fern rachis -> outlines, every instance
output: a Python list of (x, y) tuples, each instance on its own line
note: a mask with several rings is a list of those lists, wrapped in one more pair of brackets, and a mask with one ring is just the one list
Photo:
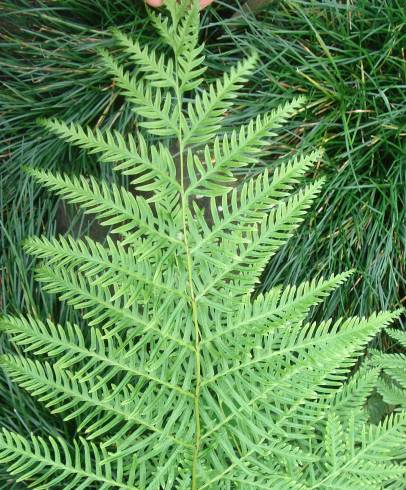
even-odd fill
[[(198, 44), (198, 9), (188, 1), (167, 0), (169, 17), (153, 16), (155, 26), (174, 54), (173, 59), (141, 47), (122, 33), (114, 33), (117, 41), (140, 69), (143, 79), (126, 73), (107, 52), (100, 55), (140, 119), (140, 127), (160, 142), (149, 145), (143, 136), (88, 129), (52, 119), (41, 124), (62, 139), (98, 155), (100, 162), (131, 178), (131, 190), (87, 177), (79, 178), (38, 169), (27, 169), (35, 181), (94, 216), (111, 231), (104, 245), (88, 238), (31, 238), (25, 242), (25, 251), (44, 262), (36, 274), (44, 289), (82, 312), (83, 325), (55, 325), (52, 321), (26, 316), (5, 316), (0, 326), (26, 355), (3, 355), (2, 365), (11, 378), (59, 416), (75, 424), (76, 431), (71, 440), (23, 436), (4, 430), (0, 438), (0, 458), (18, 478), (35, 488), (154, 489), (336, 489), (383, 488), (402, 477), (405, 468), (398, 462), (406, 421), (403, 412), (388, 418), (379, 426), (370, 426), (363, 405), (376, 384), (379, 370), (366, 365), (345, 384), (349, 372), (370, 339), (397, 316), (398, 312), (312, 324), (305, 322), (309, 311), (348, 278), (350, 272), (285, 288), (276, 287), (263, 294), (253, 294), (267, 260), (291, 236), (320, 190), (321, 180), (297, 189), (303, 175), (323, 156), (320, 150), (294, 157), (274, 171), (258, 171), (242, 185), (234, 186), (233, 168), (256, 164), (274, 131), (305, 103), (301, 97), (227, 134), (217, 134), (239, 88), (255, 67), (256, 55), (250, 56), (204, 92), (201, 77), (204, 72), (202, 46)], [(209, 221), (200, 205), (202, 195), (208, 200)], [(170, 152), (174, 140), (178, 154)]]

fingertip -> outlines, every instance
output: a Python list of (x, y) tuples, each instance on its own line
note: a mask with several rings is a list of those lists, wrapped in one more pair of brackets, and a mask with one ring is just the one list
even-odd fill
[(200, 0), (200, 8), (203, 9), (210, 5), (215, 0)]
[(146, 0), (146, 3), (152, 7), (159, 7), (163, 5), (163, 0)]

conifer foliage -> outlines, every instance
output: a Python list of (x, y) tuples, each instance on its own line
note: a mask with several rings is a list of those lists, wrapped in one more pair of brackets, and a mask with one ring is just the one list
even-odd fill
[(346, 383), (347, 375), (370, 339), (399, 314), (386, 312), (367, 318), (351, 318), (314, 324), (305, 322), (310, 309), (346, 280), (350, 272), (256, 295), (255, 287), (270, 256), (293, 234), (321, 187), (322, 181), (298, 187), (301, 178), (322, 156), (321, 151), (295, 156), (273, 171), (257, 170), (241, 185), (236, 185), (232, 169), (254, 165), (262, 156), (274, 131), (305, 104), (301, 97), (268, 114), (263, 114), (230, 133), (222, 134), (221, 125), (239, 89), (255, 68), (255, 54), (237, 64), (214, 84), (204, 88), (202, 77), (204, 70), (203, 46), (198, 42), (199, 8), (189, 1), (166, 0), (168, 15), (152, 14), (153, 23), (173, 54), (158, 54), (117, 31), (114, 37), (138, 70), (136, 75), (120, 66), (110, 53), (100, 54), (116, 85), (133, 106), (141, 132), (127, 137), (115, 131), (100, 132), (55, 120), (41, 121), (47, 129), (65, 141), (89, 150), (130, 180), (130, 189), (91, 179), (31, 168), (27, 171), (39, 184), (98, 218), (109, 231), (106, 243), (70, 237), (28, 239), (24, 249), (43, 263), (36, 274), (43, 288), (82, 313), (83, 325), (55, 325), (51, 320), (22, 316), (2, 317), (1, 327), (22, 354), (3, 356), (0, 363), (11, 379), (76, 428), (71, 440), (1, 431), (0, 461), (9, 466), (9, 472), (35, 489), (215, 490), (220, 489), (380, 489), (402, 480), (405, 470), (400, 461), (406, 416), (399, 412), (376, 426), (370, 425), (363, 406), (377, 382), (380, 369), (364, 366)]

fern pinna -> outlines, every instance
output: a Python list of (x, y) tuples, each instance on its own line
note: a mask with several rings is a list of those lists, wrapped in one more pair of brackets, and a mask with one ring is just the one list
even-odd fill
[[(0, 440), (0, 459), (19, 480), (36, 489), (194, 489), (282, 489), (378, 489), (397, 484), (405, 475), (400, 457), (406, 418), (401, 412), (372, 427), (362, 406), (377, 382), (378, 369), (365, 366), (345, 384), (346, 376), (370, 339), (399, 313), (382, 313), (366, 319), (352, 318), (315, 324), (306, 323), (308, 311), (348, 277), (348, 273), (285, 288), (276, 287), (261, 295), (253, 294), (267, 260), (290, 237), (321, 188), (320, 180), (297, 189), (299, 180), (322, 156), (321, 151), (295, 156), (272, 172), (256, 167), (275, 129), (304, 105), (301, 97), (232, 131), (219, 131), (238, 91), (255, 67), (256, 54), (235, 65), (223, 78), (202, 90), (203, 46), (198, 43), (199, 12), (196, 4), (167, 0), (168, 16), (150, 14), (160, 35), (173, 52), (172, 57), (160, 55), (117, 32), (115, 38), (139, 70), (136, 76), (119, 66), (109, 53), (100, 53), (106, 67), (137, 114), (139, 123), (152, 145), (139, 133), (127, 136), (111, 131), (94, 131), (56, 120), (42, 121), (45, 127), (67, 142), (88, 150), (132, 181), (130, 190), (91, 178), (70, 176), (32, 168), (27, 171), (35, 180), (61, 197), (95, 216), (110, 231), (105, 243), (68, 237), (28, 239), (25, 246), (28, 253), (44, 261), (37, 274), (44, 289), (82, 312), (83, 325), (56, 325), (48, 319), (8, 316), (0, 324), (13, 342), (28, 355), (4, 355), (1, 362), (11, 379), (76, 428), (72, 440), (17, 434), (3, 429)], [(241, 185), (235, 185), (234, 168), (251, 166), (251, 177)]]
[[(404, 410), (406, 407), (406, 355), (402, 353), (388, 353), (374, 352), (373, 359), (382, 370), (382, 376), (378, 383), (377, 389), (385, 402), (389, 405), (400, 407)], [(399, 330), (391, 329), (387, 329), (387, 333), (389, 334), (393, 341), (398, 343), (403, 352), (406, 348), (406, 332)]]

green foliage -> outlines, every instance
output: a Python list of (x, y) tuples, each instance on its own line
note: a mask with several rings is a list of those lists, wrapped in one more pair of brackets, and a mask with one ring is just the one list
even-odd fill
[[(343, 315), (360, 313), (368, 315), (376, 309), (386, 309), (405, 300), (406, 293), (404, 268), (406, 241), (404, 222), (406, 218), (406, 150), (405, 141), (406, 107), (406, 74), (404, 57), (406, 10), (403, 0), (358, 0), (354, 2), (303, 0), (270, 2), (254, 16), (231, 5), (217, 15), (216, 27), (221, 35), (210, 57), (210, 66), (215, 69), (224, 61), (255, 48), (261, 55), (261, 68), (251, 77), (251, 90), (236, 101), (245, 111), (240, 112), (244, 117), (256, 113), (257, 107), (270, 108), (276, 101), (288, 100), (299, 91), (307, 96), (309, 103), (301, 128), (294, 122), (276, 142), (273, 151), (277, 155), (289, 148), (295, 149), (300, 141), (311, 148), (323, 142), (325, 157), (313, 174), (326, 176), (326, 185), (304, 224), (270, 264), (263, 278), (264, 288), (271, 287), (278, 282), (290, 283), (303, 280), (309, 275), (326, 274), (354, 266), (360, 276), (355, 284), (347, 284), (320, 307), (317, 318), (322, 318), (338, 311)], [(236, 114), (228, 120), (235, 125), (241, 116)]]
[(196, 3), (167, 1), (170, 18), (155, 14), (153, 22), (174, 54), (171, 61), (139, 46), (122, 34), (115, 34), (135, 63), (142, 63), (144, 79), (125, 70), (110, 54), (101, 53), (102, 60), (140, 119), (139, 127), (159, 142), (148, 144), (138, 131), (128, 137), (120, 132), (92, 130), (55, 120), (42, 122), (50, 131), (66, 141), (98, 155), (101, 164), (111, 163), (115, 171), (132, 178), (129, 189), (112, 183), (45, 170), (28, 169), (30, 176), (65, 200), (96, 216), (110, 233), (104, 245), (91, 238), (32, 238), (25, 242), (25, 251), (44, 262), (36, 274), (44, 289), (78, 311), (79, 321), (59, 324), (36, 314), (3, 316), (1, 326), (20, 353), (4, 355), (0, 361), (7, 375), (57, 416), (74, 424), (75, 437), (33, 435), (29, 437), (4, 429), (0, 437), (0, 461), (8, 465), (10, 473), (34, 488), (155, 489), (349, 489), (394, 487), (405, 473), (401, 458), (406, 416), (401, 412), (375, 426), (368, 423), (364, 406), (379, 372), (362, 368), (348, 383), (344, 382), (368, 342), (400, 313), (384, 312), (370, 317), (329, 320), (317, 324), (307, 322), (309, 311), (347, 279), (349, 272), (284, 288), (275, 287), (260, 295), (255, 291), (268, 260), (293, 234), (322, 187), (322, 179), (297, 188), (304, 175), (323, 155), (316, 151), (281, 162), (277, 170), (256, 170), (241, 186), (231, 170), (253, 164), (265, 154), (265, 145), (273, 131), (305, 103), (301, 97), (224, 135), (217, 135), (242, 83), (254, 69), (254, 54), (204, 91), (201, 85), (202, 53), (197, 37), (199, 16)]
[[(378, 392), (386, 403), (393, 407), (401, 407), (402, 409), (406, 407), (406, 356), (402, 353), (386, 353), (386, 354), (375, 352), (374, 359), (383, 370), (383, 375), (378, 385)], [(393, 329), (388, 329), (387, 332), (395, 342), (400, 345), (402, 352), (406, 349), (406, 334), (401, 331)]]
[[(80, 313), (58, 302), (54, 296), (45, 294), (34, 280), (35, 261), (24, 253), (20, 243), (28, 236), (42, 234), (49, 237), (66, 232), (79, 236), (90, 233), (95, 238), (102, 239), (105, 233), (88, 218), (70, 207), (65, 206), (53, 196), (41, 190), (22, 170), (23, 166), (35, 164), (40, 168), (51, 168), (101, 176), (110, 182), (116, 178), (109, 166), (98, 166), (94, 156), (60, 143), (58, 139), (44, 134), (44, 129), (35, 122), (38, 117), (49, 117), (57, 115), (67, 121), (75, 121), (102, 129), (112, 125), (124, 133), (133, 130), (134, 120), (129, 108), (114, 90), (105, 89), (111, 81), (98, 58), (97, 50), (113, 47), (113, 41), (106, 31), (112, 25), (124, 25), (126, 31), (134, 28), (137, 36), (145, 40), (148, 36), (143, 2), (128, 0), (105, 1), (62, 0), (57, 2), (22, 0), (1, 1), (0, 18), (0, 103), (1, 109), (0, 140), (1, 151), (0, 178), (0, 310), (10, 314), (22, 311), (44, 317), (51, 317), (58, 322), (80, 322)], [(23, 434), (46, 432), (55, 436), (71, 437), (72, 425), (50, 415), (44, 407), (11, 381), (3, 370), (0, 374), (0, 425)], [(0, 490), (13, 490), (27, 487), (8, 474), (5, 467), (0, 465)], [(15, 348), (2, 336), (1, 353), (16, 353)]]
[[(35, 315), (51, 315), (63, 323), (67, 319), (74, 320), (75, 312), (60, 308), (56, 300), (42, 291), (37, 286), (32, 273), (33, 269), (33, 260), (25, 254), (20, 245), (23, 239), (41, 229), (44, 234), (51, 235), (55, 233), (54, 221), (55, 217), (55, 210), (50, 210), (48, 202), (38, 203), (35, 197), (37, 190), (33, 182), (26, 181), (21, 192), (16, 197), (12, 205), (5, 203), (5, 194), (9, 190), (4, 188), (0, 194), (0, 272), (0, 306), (2, 313), (14, 313), (22, 311)], [(11, 382), (5, 371), (0, 371), (0, 426), (22, 434), (31, 432), (44, 431), (56, 437), (61, 435), (68, 436), (69, 432), (67, 425), (51, 416), (47, 410), (33, 399), (29, 394)], [(5, 490), (19, 490), (26, 487), (16, 482), (14, 478), (7, 474), (6, 469), (2, 464), (0, 468), (0, 489)], [(3, 334), (2, 334), (0, 348), (2, 354), (15, 351)], [(26, 209), (22, 223), (21, 209)]]

